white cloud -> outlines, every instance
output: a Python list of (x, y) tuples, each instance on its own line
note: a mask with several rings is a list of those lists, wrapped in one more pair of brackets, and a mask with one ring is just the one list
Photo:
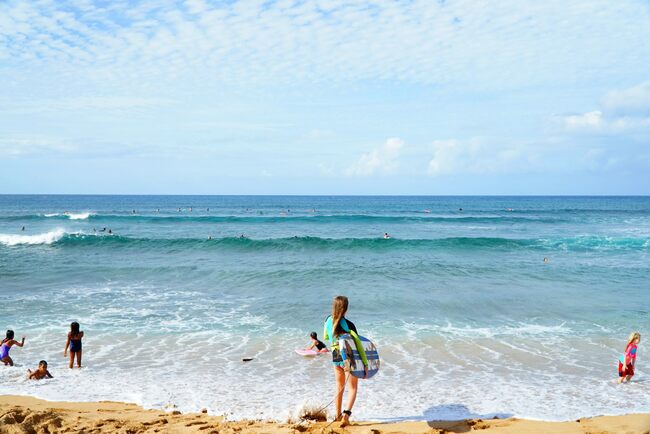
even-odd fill
[(594, 111), (588, 112), (583, 114), (569, 115), (562, 118), (565, 124), (568, 129), (577, 129), (588, 128), (599, 129), (603, 127), (605, 123), (602, 112), (599, 109)]
[(433, 158), (428, 162), (427, 174), (434, 176), (459, 173), (481, 173), (510, 172), (517, 171), (529, 166), (536, 157), (536, 149), (531, 146), (527, 154), (525, 147), (520, 144), (503, 145), (493, 140), (489, 141), (478, 137), (465, 140), (450, 139), (446, 140), (437, 140), (432, 143), (433, 151)]
[(396, 80), (420, 83), (462, 83), (466, 85), (496, 86), (550, 82), (575, 82), (577, 76), (586, 81), (604, 71), (610, 73), (643, 70), (650, 53), (646, 39), (647, 11), (642, 3), (628, 2), (586, 1), (565, 2), (503, 1), (496, 4), (470, 1), (440, 2), (421, 0), (397, 2), (391, 0), (335, 2), (276, 2), (244, 0), (218, 3), (201, 0), (160, 4), (153, 2), (132, 3), (122, 1), (95, 3), (87, 1), (43, 0), (37, 2), (11, 0), (0, 3), (0, 52), (10, 77), (19, 67), (25, 67), (41, 78), (43, 72), (59, 79), (91, 81), (102, 86), (129, 86), (136, 82), (152, 86), (222, 82), (259, 83), (291, 83), (295, 81)]
[(568, 131), (573, 132), (599, 133), (608, 134), (615, 134), (632, 133), (644, 130), (650, 128), (650, 116), (618, 116), (611, 114), (607, 114), (599, 110), (595, 110), (586, 113), (563, 116), (559, 118), (560, 121)]
[(606, 111), (617, 115), (638, 116), (646, 116), (650, 117), (650, 81), (648, 81), (626, 89), (613, 91), (609, 93), (604, 97), (602, 105)]
[(578, 132), (612, 134), (620, 135), (627, 133), (635, 133), (650, 128), (650, 82), (645, 82), (627, 89), (611, 91), (604, 97), (600, 108), (584, 113), (556, 117), (554, 118), (570, 132)]
[(368, 153), (363, 154), (352, 166), (347, 169), (346, 174), (349, 176), (368, 176), (377, 173), (389, 173), (394, 171), (397, 166), (397, 160), (405, 143), (400, 138), (389, 138), (386, 143)]

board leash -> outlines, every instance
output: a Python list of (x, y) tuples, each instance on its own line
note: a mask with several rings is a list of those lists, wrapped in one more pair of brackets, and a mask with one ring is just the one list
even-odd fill
[[(327, 409), (330, 405), (334, 403), (335, 400), (339, 398), (339, 397), (344, 391), (351, 374), (350, 372), (346, 372), (346, 379), (343, 387), (328, 404), (318, 409), (315, 413), (317, 414)], [(329, 424), (322, 428), (321, 434), (334, 423), (337, 421), (339, 415), (337, 415), (335, 419), (329, 423)], [(301, 416), (301, 423), (307, 420), (306, 416)]]

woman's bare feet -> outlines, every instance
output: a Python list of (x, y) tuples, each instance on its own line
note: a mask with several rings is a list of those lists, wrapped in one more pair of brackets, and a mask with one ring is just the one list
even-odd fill
[(342, 428), (350, 425), (349, 416), (350, 418), (351, 412), (346, 410), (342, 413), (341, 418), (340, 427)]

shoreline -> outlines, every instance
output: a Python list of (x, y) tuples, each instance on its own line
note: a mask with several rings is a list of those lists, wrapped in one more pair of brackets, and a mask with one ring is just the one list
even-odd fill
[(272, 434), (295, 433), (370, 433), (374, 434), (395, 433), (417, 434), (422, 433), (459, 433), (477, 431), (488, 434), (543, 433), (554, 434), (615, 433), (650, 434), (650, 413), (634, 413), (618, 416), (600, 416), (563, 422), (555, 422), (513, 418), (499, 419), (470, 419), (455, 421), (409, 421), (391, 422), (353, 421), (351, 426), (341, 429), (337, 423), (319, 422), (282, 423), (260, 420), (227, 421), (223, 416), (214, 416), (203, 413), (181, 413), (177, 411), (147, 410), (135, 404), (108, 401), (92, 402), (53, 402), (27, 396), (0, 395), (0, 434), (9, 434), (29, 432), (76, 432), (81, 430), (94, 433), (109, 433), (118, 432), (141, 433), (169, 432), (186, 433), (268, 433)]

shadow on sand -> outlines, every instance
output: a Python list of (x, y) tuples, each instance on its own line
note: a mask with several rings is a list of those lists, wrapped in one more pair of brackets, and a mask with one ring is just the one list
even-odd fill
[(464, 404), (445, 404), (431, 407), (427, 409), (420, 415), (416, 415), (391, 419), (390, 422), (394, 422), (420, 420), (426, 420), (429, 427), (451, 433), (463, 433), (470, 432), (475, 425), (477, 420), (494, 419), (505, 419), (513, 416), (512, 414), (504, 413), (491, 413), (485, 414), (473, 413)]

